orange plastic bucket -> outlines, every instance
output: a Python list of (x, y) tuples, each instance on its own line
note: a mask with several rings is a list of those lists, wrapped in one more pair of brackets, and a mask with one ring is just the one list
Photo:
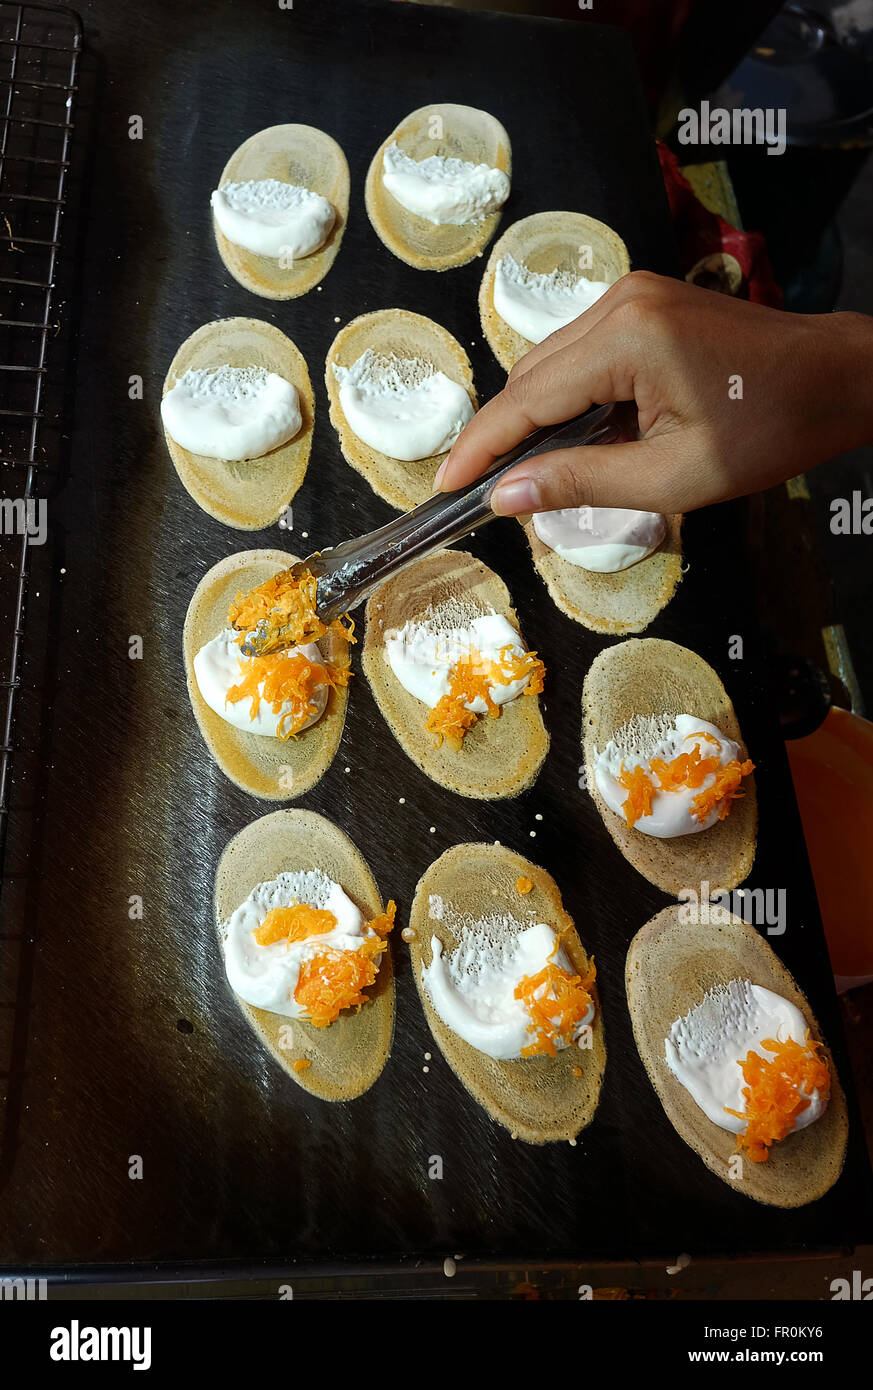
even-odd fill
[(821, 726), (812, 735), (785, 743), (789, 759), (837, 987), (842, 990), (873, 980), (873, 723), (834, 706)]

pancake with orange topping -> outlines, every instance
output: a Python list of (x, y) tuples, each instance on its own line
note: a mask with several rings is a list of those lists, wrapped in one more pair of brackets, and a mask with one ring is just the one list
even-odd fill
[(706, 880), (712, 892), (731, 890), (748, 876), (755, 856), (757, 811), (752, 761), (747, 756), (734, 708), (716, 672), (691, 650), (661, 639), (629, 639), (600, 653), (590, 667), (583, 686), (583, 742), (586, 784), (612, 837), (625, 857), (651, 882), (672, 895)]
[(405, 752), (431, 779), (463, 796), (491, 799), (514, 796), (533, 782), (546, 755), (549, 740), (538, 705), (545, 673), (542, 660), (525, 646), (508, 591), (496, 574), (468, 553), (444, 549), (416, 563), (379, 588), (367, 603), (363, 666), (380, 709)]
[(843, 1165), (848, 1135), (847, 1107), (834, 1064), (806, 999), (767, 941), (754, 928), (712, 900), (694, 904), (694, 920), (689, 922), (690, 904), (674, 904), (656, 915), (633, 937), (626, 961), (626, 988), (635, 1041), (645, 1067), (672, 1125), (717, 1176), (745, 1195), (763, 1203), (791, 1209), (818, 1199), (837, 1181)]
[(449, 850), (431, 865), (419, 881), (410, 915), (412, 967), (427, 1020), (443, 1056), (472, 1096), (497, 1122), (528, 1143), (571, 1140), (591, 1121), (597, 1106), (606, 1058), (594, 960), (586, 954), (554, 880), (542, 869), (501, 845), (464, 843)]
[(226, 847), (216, 872), (215, 913), (227, 979), (244, 1014), (257, 1036), (294, 1080), (312, 1094), (329, 1101), (350, 1100), (368, 1090), (380, 1074), (390, 1050), (394, 1015), (394, 988), (389, 936), (395, 924), (396, 903), (383, 904), (371, 871), (353, 843), (331, 822), (312, 812), (281, 809), (246, 826)]
[[(354, 640), (352, 621), (323, 624), (315, 614), (315, 580), (310, 576), (293, 585), (276, 581), (296, 559), (282, 551), (260, 550), (230, 556), (211, 569), (198, 586), (190, 602), (183, 633), (183, 650), (189, 695), (197, 722), (211, 755), (228, 777), (245, 791), (268, 800), (292, 800), (309, 790), (330, 766), (342, 735), (350, 676), (349, 643)], [(248, 633), (260, 628), (269, 615), (293, 634), (293, 643), (278, 650), (250, 656), (241, 651)]]

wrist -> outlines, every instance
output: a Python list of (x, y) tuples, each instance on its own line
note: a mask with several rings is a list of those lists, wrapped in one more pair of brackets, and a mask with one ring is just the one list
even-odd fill
[(856, 312), (841, 312), (826, 316), (837, 367), (829, 393), (839, 422), (837, 443), (834, 452), (842, 452), (873, 443), (873, 318)]

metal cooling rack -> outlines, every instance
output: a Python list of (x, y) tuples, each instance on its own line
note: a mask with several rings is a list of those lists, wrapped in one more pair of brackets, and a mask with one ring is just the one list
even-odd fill
[[(39, 500), (39, 468), (47, 462), (39, 443), (51, 373), (49, 346), (58, 329), (55, 289), (69, 171), (74, 107), (83, 36), (81, 19), (70, 9), (32, 4), (13, 4), (0, 0), (0, 470), (2, 498), (26, 503)], [(8, 815), (16, 697), (21, 685), (22, 643), (26, 618), (31, 542), (25, 531), (2, 539), (13, 547), (4, 564), (3, 587), (8, 590), (0, 630), (0, 687), (5, 693), (0, 750), (0, 863), (2, 859)]]

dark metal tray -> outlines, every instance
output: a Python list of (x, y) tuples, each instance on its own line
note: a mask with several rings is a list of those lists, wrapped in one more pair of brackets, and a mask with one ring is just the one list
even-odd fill
[[(629, 937), (668, 900), (620, 858), (579, 780), (581, 680), (604, 641), (561, 616), (533, 571), (520, 527), (495, 521), (469, 544), (509, 584), (527, 637), (545, 656), (552, 751), (534, 788), (514, 802), (475, 804), (443, 792), (414, 767), (386, 729), (362, 677), (355, 678), (343, 742), (332, 769), (300, 804), (327, 814), (357, 842), (403, 915), (422, 869), (455, 841), (495, 838), (533, 857), (554, 875), (598, 968), (609, 1058), (599, 1110), (577, 1145), (524, 1146), (491, 1122), (443, 1063), (424, 1022), (402, 941), (395, 939), (398, 1012), (392, 1055), (379, 1082), (359, 1101), (331, 1108), (297, 1089), (254, 1039), (226, 988), (212, 921), (213, 868), (236, 830), (271, 808), (233, 787), (206, 754), (187, 701), (179, 646), (188, 597), (208, 566), (238, 549), (287, 543), (302, 551), (338, 540), (321, 507), (329, 496), (345, 535), (385, 522), (392, 513), (341, 458), (327, 415), (322, 362), (340, 319), (395, 304), (433, 316), (469, 349), (481, 399), (499, 390), (502, 376), (481, 336), (475, 298), (484, 261), (441, 275), (416, 272), (391, 256), (373, 234), (363, 208), (363, 180), (371, 154), (402, 114), (433, 99), (481, 104), (506, 123), (514, 148), (514, 187), (503, 225), (542, 208), (571, 205), (605, 220), (626, 239), (634, 265), (674, 272), (672, 232), (628, 42), (616, 30), (388, 4), (221, 5), (193, 3), (83, 7), (87, 33), (102, 66), (91, 116), (97, 145), (83, 239), (82, 319), (71, 464), (50, 502), (51, 539), (40, 553), (3, 889), (9, 1061), (0, 1162), (0, 1265), (61, 1268), (128, 1265), (368, 1267), (456, 1254), (521, 1262), (833, 1247), (858, 1239), (867, 1169), (856, 1137), (843, 1178), (825, 1199), (794, 1213), (758, 1207), (712, 1176), (669, 1126), (635, 1052), (624, 998), (623, 963)], [(236, 313), (275, 321), (304, 351), (317, 393), (316, 437), (307, 479), (294, 504), (294, 532), (233, 533), (204, 515), (180, 487), (159, 431), (160, 382), (179, 343), (202, 322)], [(723, 674), (758, 769), (761, 840), (750, 887), (788, 888), (790, 927), (774, 945), (807, 992), (849, 1083), (826, 948), (754, 619), (743, 508), (731, 505), (687, 519), (687, 579), (650, 632), (691, 645)], [(322, 289), (285, 305), (256, 299), (227, 277), (213, 245), (207, 198), (229, 152), (248, 134), (279, 121), (307, 121), (335, 135), (350, 158), (353, 203), (343, 248)], [(128, 399), (129, 376), (144, 377), (145, 400)], [(143, 116), (144, 139), (128, 139), (129, 115)], [(727, 659), (732, 635), (744, 637), (744, 659)], [(443, 1157), (444, 1179), (428, 1180), (431, 1155)], [(129, 919), (131, 895), (143, 896), (144, 920)], [(143, 660), (128, 658), (132, 634), (144, 637)], [(131, 1155), (142, 1156), (142, 1179), (129, 1177)]]

